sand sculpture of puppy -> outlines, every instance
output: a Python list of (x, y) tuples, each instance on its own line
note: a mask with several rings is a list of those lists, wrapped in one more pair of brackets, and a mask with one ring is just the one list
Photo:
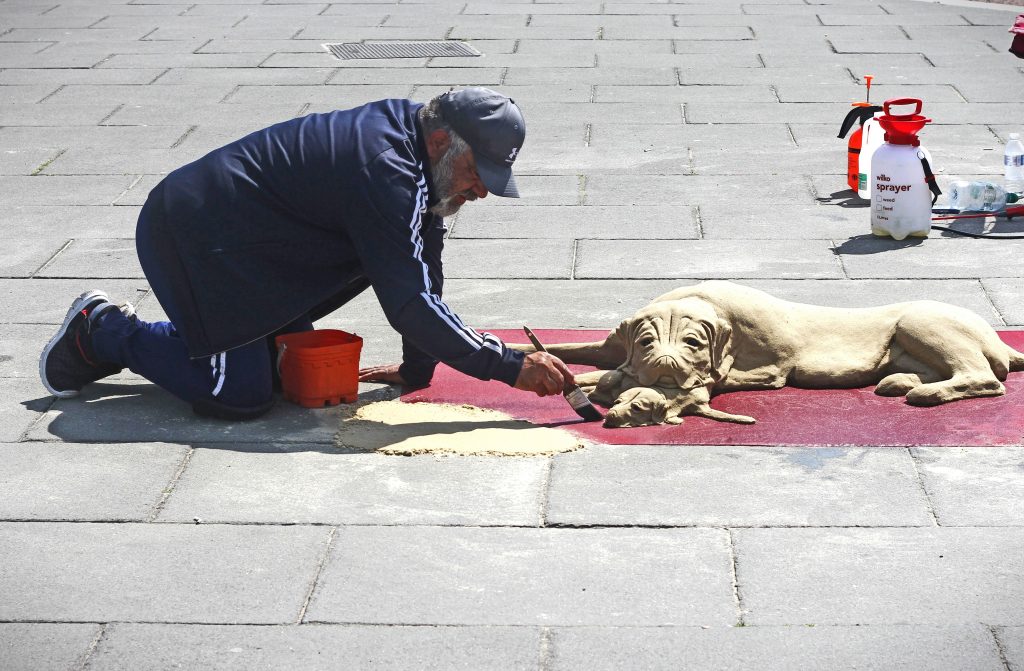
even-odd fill
[(604, 425), (613, 427), (682, 422), (683, 415), (697, 415), (723, 421), (754, 423), (754, 418), (721, 412), (708, 406), (711, 396), (727, 391), (782, 388), (787, 385), (806, 388), (852, 388), (876, 383), (875, 393), (884, 396), (905, 396), (910, 405), (929, 406), (967, 398), (1005, 394), (1003, 382), (1010, 371), (1024, 370), (1024, 355), (1005, 345), (983, 319), (968, 310), (935, 301), (913, 301), (872, 308), (849, 309), (824, 307), (784, 301), (757, 290), (724, 281), (710, 281), (664, 294), (623, 322), (602, 342), (547, 345), (548, 351), (569, 363), (597, 366), (601, 370), (576, 376), (576, 381), (594, 401), (611, 407)]

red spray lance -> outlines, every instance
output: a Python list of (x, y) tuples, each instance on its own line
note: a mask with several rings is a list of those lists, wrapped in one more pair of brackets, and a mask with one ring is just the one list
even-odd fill
[(870, 89), (873, 75), (864, 75), (867, 91), (867, 97), (865, 101), (852, 103), (853, 107), (843, 121), (838, 137), (843, 139), (853, 126), (858, 125), (848, 140), (848, 151), (847, 182), (849, 187), (856, 191), (858, 187), (860, 169), (859, 164), (862, 145), (864, 123), (873, 117), (875, 113), (882, 111), (882, 107), (870, 105)]

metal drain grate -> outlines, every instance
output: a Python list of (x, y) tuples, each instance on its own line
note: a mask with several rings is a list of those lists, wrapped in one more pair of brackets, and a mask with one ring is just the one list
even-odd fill
[(422, 58), (429, 57), (457, 57), (480, 56), (480, 52), (466, 43), (455, 41), (431, 41), (427, 42), (349, 43), (325, 44), (321, 45), (340, 60), (358, 59)]

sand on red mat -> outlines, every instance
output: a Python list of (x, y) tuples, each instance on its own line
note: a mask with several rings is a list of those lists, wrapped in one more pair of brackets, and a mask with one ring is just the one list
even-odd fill
[[(561, 427), (595, 443), (626, 445), (637, 444), (849, 446), (987, 446), (1020, 444), (1024, 435), (1024, 372), (1009, 374), (1006, 396), (965, 400), (930, 408), (909, 407), (901, 397), (881, 397), (873, 394), (873, 388), (810, 390), (787, 387), (779, 390), (732, 392), (715, 397), (710, 405), (726, 412), (754, 416), (758, 423), (751, 425), (724, 423), (697, 417), (686, 417), (683, 424), (632, 428), (606, 429), (599, 423), (584, 423), (561, 397), (540, 397), (511, 388), (499, 382), (483, 382), (461, 374), (443, 365), (438, 366), (431, 386), (404, 394), (401, 399), (407, 402), (462, 403), (498, 410), (538, 425)], [(597, 341), (607, 336), (607, 330), (535, 330), (543, 343)], [(1024, 352), (1024, 331), (1002, 331), (999, 337), (1015, 348)], [(507, 342), (528, 342), (521, 331), (496, 330), (492, 332)], [(592, 369), (584, 366), (570, 366), (576, 373)]]

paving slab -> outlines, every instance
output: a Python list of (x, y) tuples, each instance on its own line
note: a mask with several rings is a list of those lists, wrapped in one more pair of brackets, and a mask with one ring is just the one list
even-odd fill
[(585, 179), (576, 175), (524, 175), (516, 174), (516, 182), (520, 190), (520, 199), (489, 197), (476, 203), (462, 211), (467, 218), (476, 218), (491, 209), (526, 206), (553, 205), (565, 206), (581, 204)]
[(582, 279), (641, 278), (660, 278), (741, 279), (760, 278), (793, 279), (797, 278), (838, 279), (844, 276), (827, 240), (765, 240), (754, 250), (745, 241), (723, 240), (655, 241), (639, 240), (581, 240), (578, 245), (575, 277)]
[(96, 279), (105, 278), (144, 279), (144, 275), (138, 261), (134, 239), (113, 238), (75, 239), (60, 251), (47, 265), (36, 272), (36, 276), (43, 278), (75, 278)]
[[(517, 160), (517, 164), (522, 163), (522, 171), (529, 174), (573, 175), (588, 174), (672, 176), (683, 176), (692, 173), (687, 152), (684, 147), (668, 145), (633, 145), (628, 151), (610, 148), (569, 145), (565, 143), (555, 149), (550, 142), (545, 144), (546, 138), (534, 138), (527, 153)], [(679, 113), (681, 106), (673, 106), (672, 113)]]
[(1024, 240), (976, 240), (961, 238), (936, 238), (937, 230), (927, 239), (918, 238), (901, 241), (864, 235), (842, 242), (836, 248), (847, 276), (853, 279), (868, 278), (986, 278), (1013, 277), (1018, 273), (1020, 253), (1024, 252)]
[(0, 224), (0, 231), (12, 235), (20, 232), (23, 236), (27, 230), (33, 231), (33, 235), (28, 237), (51, 236), (65, 240), (95, 237), (107, 238), (116, 235), (120, 237), (130, 237), (134, 235), (139, 212), (141, 208), (132, 206), (62, 206), (25, 205), (11, 207), (6, 210), (4, 219)]
[[(673, 53), (673, 45), (671, 40), (665, 39), (617, 40), (600, 40), (596, 39), (586, 40), (538, 40), (520, 39), (515, 53), (528, 54), (567, 54), (584, 53), (601, 55), (620, 54), (627, 55), (641, 53), (652, 55), (667, 55)], [(538, 20), (542, 17), (534, 17)]]
[(169, 148), (188, 131), (188, 124), (175, 124), (166, 126), (113, 127), (80, 125), (62, 126), (10, 126), (0, 129), (0, 137), (6, 146), (15, 147), (41, 147), (59, 149), (87, 147), (101, 151), (124, 145), (151, 148)]
[[(260, 67), (273, 55), (268, 50), (254, 53), (211, 54), (195, 53), (163, 54), (115, 54), (96, 63), (95, 68), (131, 68), (176, 67), (203, 68)], [(204, 21), (209, 20), (205, 17), (200, 18)]]
[[(500, 86), (502, 93), (515, 101), (524, 110), (528, 110), (534, 104), (554, 101), (579, 103), (592, 101), (593, 93), (593, 86), (588, 84), (568, 85), (542, 85)], [(434, 85), (415, 85), (409, 97), (414, 100), (425, 102), (447, 91), (449, 87)], [(531, 123), (529, 145), (532, 145), (534, 128)]]
[[(127, 300), (137, 303), (149, 289), (145, 282), (117, 280), (105, 280), (99, 283), (78, 279), (55, 280), (35, 279), (1, 279), (0, 284), (0, 295), (7, 310), (0, 317), (0, 323), (57, 325), (61, 323), (74, 299), (89, 288), (101, 288), (116, 300)], [(56, 332), (54, 327), (45, 330)], [(44, 343), (39, 343), (40, 351)]]
[(13, 442), (21, 440), (30, 427), (41, 418), (53, 402), (53, 397), (45, 390), (37, 377), (29, 378), (4, 378), (0, 387), (0, 442)]
[[(456, 37), (454, 33), (458, 26), (453, 26), (454, 21), (445, 25), (437, 25), (420, 27), (382, 26), (369, 27), (349, 26), (347, 17), (333, 17), (333, 21), (320, 19), (308, 23), (301, 31), (291, 35), (280, 35), (280, 37), (307, 40), (318, 40), (322, 42), (415, 40), (424, 40), (503, 38), (507, 36), (496, 34), (490, 34), (486, 31), (476, 31), (470, 25), (468, 36), (464, 34)], [(260, 65), (265, 67), (276, 59), (283, 66), (288, 59), (279, 57), (289, 57), (295, 54), (277, 54), (267, 62)], [(332, 56), (327, 55), (327, 60), (320, 63), (334, 61)], [(495, 27), (490, 33), (500, 32), (501, 27)], [(309, 65), (317, 62), (309, 59)], [(512, 31), (522, 31), (521, 27)]]
[(753, 33), (748, 25), (706, 25), (698, 26), (681, 23), (677, 26), (665, 25), (656, 25), (649, 28), (642, 24), (635, 25), (608, 23), (603, 29), (602, 35), (604, 39), (616, 40), (623, 39), (631, 40), (636, 39), (667, 38), (677, 40), (734, 40), (739, 41), (753, 39)]
[(735, 529), (737, 579), (747, 624), (945, 624), (980, 622), (992, 625), (1020, 625), (1024, 620), (1018, 605), (1024, 593), (1024, 564), (1016, 560), (1024, 550), (1024, 537), (1018, 528), (929, 528), (907, 529)]
[[(783, 203), (806, 204), (814, 203), (810, 182), (801, 179), (783, 180), (751, 180), (748, 176), (732, 175), (649, 175), (587, 174), (584, 183), (586, 205), (643, 205), (654, 202), (670, 205), (717, 205), (723, 207), (728, 203), (744, 198), (754, 201), (765, 201), (776, 200)], [(774, 135), (774, 131), (766, 131), (765, 135)]]
[[(282, 400), (264, 417), (244, 423), (237, 423), (198, 417), (192, 411), (190, 407), (167, 392), (139, 378), (129, 380), (97, 382), (86, 387), (78, 397), (58, 400), (30, 434), (31, 440), (77, 442), (164, 442), (188, 444), (218, 442), (283, 442), (331, 445), (340, 420), (338, 407), (320, 410), (306, 409)], [(38, 380), (26, 380), (24, 386), (30, 388), (33, 384), (38, 391), (24, 391), (19, 399), (35, 393), (37, 398), (46, 394)]]
[(744, 196), (732, 202), (718, 201), (699, 205), (700, 228), (705, 239), (755, 240), (784, 238), (793, 239), (845, 239), (862, 233), (866, 227), (863, 212), (848, 208), (829, 207), (818, 203), (794, 203), (785, 201), (766, 208), (764, 202)]
[(101, 628), (99, 624), (0, 623), (0, 666), (7, 671), (38, 671), (42, 669), (68, 669), (79, 668), (92, 644), (100, 634)]
[(3, 253), (0, 257), (0, 275), (10, 278), (29, 278), (42, 267), (70, 241), (62, 236), (40, 237), (30, 237), (17, 237), (8, 240)]
[(600, 67), (553, 68), (536, 68), (510, 67), (504, 77), (503, 83), (514, 85), (539, 84), (569, 84), (573, 83), (596, 84), (615, 84), (624, 80), (636, 85), (674, 85), (677, 81), (674, 68), (670, 66), (651, 67), (647, 68), (618, 66), (610, 62)]
[(329, 86), (310, 86), (244, 85), (237, 87), (224, 101), (231, 104), (259, 105), (264, 103), (285, 104), (296, 102), (321, 106), (325, 105), (332, 109), (345, 109), (358, 106), (371, 101), (389, 98), (404, 98), (409, 96), (412, 87), (408, 83), (382, 86), (374, 85), (365, 86), (357, 85), (339, 87)]
[(70, 45), (107, 42), (111, 44), (120, 44), (130, 41), (141, 42), (148, 31), (142, 26), (151, 26), (154, 20), (149, 18), (131, 19), (123, 19), (127, 21), (135, 21), (134, 25), (123, 26), (115, 26), (112, 21), (106, 20), (101, 12), (97, 12), (96, 17), (91, 24), (93, 27), (85, 26), (77, 27), (63, 26), (61, 31), (45, 30), (38, 26), (16, 28), (5, 37), (15, 40), (53, 40)]
[(611, 328), (659, 295), (687, 283), (671, 280), (455, 280), (445, 282), (445, 301), (468, 323), (480, 329), (519, 328), (525, 323), (533, 328)]
[(446, 241), (445, 278), (542, 278), (565, 279), (570, 277), (574, 244), (572, 240), (545, 239), (531, 240), (527, 245), (517, 240), (506, 240), (463, 239)]
[(99, 205), (109, 205), (131, 186), (136, 177), (129, 175), (104, 175), (50, 176), (41, 175), (37, 176), (0, 176), (0, 187), (7, 205), (60, 206)]
[(632, 85), (595, 85), (594, 102), (629, 102), (636, 101), (669, 102), (776, 102), (777, 98), (768, 85), (726, 86), (683, 86), (671, 85), (636, 86)]
[(0, 324), (0, 378), (38, 378), (38, 359), (43, 346), (56, 331), (55, 327), (47, 325), (24, 325)]
[(377, 85), (393, 85), (397, 84), (416, 85), (434, 84), (439, 85), (471, 85), (496, 87), (502, 80), (502, 67), (479, 68), (401, 68), (395, 69), (380, 67), (378, 68), (341, 69), (328, 81), (328, 86)]
[(0, 620), (95, 621), (159, 621), (209, 623), (295, 623), (329, 538), (328, 528), (302, 526), (280, 527), (226, 525), (34, 523), (0, 523), (0, 558), (6, 570), (0, 575)]
[(1012, 277), (982, 279), (981, 283), (1002, 319), (1008, 324), (1019, 325), (1024, 325), (1024, 284), (1024, 279)]
[[(643, 70), (646, 64), (652, 67), (677, 69), (700, 68), (701, 63), (713, 57), (715, 64), (723, 68), (750, 69), (763, 69), (762, 63), (756, 53), (749, 53), (743, 48), (723, 52), (716, 50), (711, 57), (698, 49), (702, 45), (707, 49), (723, 43), (718, 41), (705, 43), (699, 42), (681, 42), (673, 39), (673, 43), (688, 45), (681, 48), (676, 47), (676, 53), (647, 55), (636, 53), (613, 53), (599, 55), (597, 63), (603, 68), (626, 68), (634, 70)], [(703, 76), (699, 82), (676, 80), (683, 85), (696, 83), (719, 86), (718, 73), (730, 70), (717, 70), (710, 75), (707, 68), (702, 68)], [(609, 85), (634, 84), (634, 77), (625, 76), (615, 80), (609, 78), (600, 82)], [(659, 79), (638, 82), (647, 85), (668, 85)], [(744, 45), (744, 42), (730, 41), (731, 44)], [(636, 40), (623, 40), (624, 43), (631, 43)]]
[(247, 105), (232, 105), (228, 103), (204, 103), (190, 104), (186, 101), (169, 101), (162, 105), (148, 104), (144, 105), (128, 104), (118, 107), (116, 111), (102, 122), (107, 125), (118, 126), (129, 125), (194, 125), (199, 124), (244, 127), (251, 132), (298, 115), (304, 104), (298, 102), (292, 103), (267, 104), (256, 107)]
[[(785, 123), (799, 124), (810, 123), (827, 123), (837, 118), (836, 103), (746, 103), (742, 105), (716, 102), (698, 102), (686, 103), (686, 119), (688, 123), (746, 124)], [(851, 86), (851, 93), (855, 96), (859, 94)]]
[(246, 20), (234, 27), (193, 25), (189, 26), (165, 26), (159, 27), (149, 33), (147, 39), (162, 40), (182, 40), (227, 38), (243, 40), (248, 39), (289, 39), (301, 29), (288, 21), (279, 21), (271, 24)]
[(318, 452), (294, 445), (258, 445), (253, 447), (224, 445), (197, 449), (158, 519), (162, 521), (191, 521), (197, 517), (207, 522), (248, 522), (271, 523), (483, 525), (539, 526), (542, 494), (549, 469), (547, 458), (524, 459), (474, 458), (399, 457), (373, 454), (346, 454), (339, 450)]
[[(937, 66), (956, 67), (971, 64), (977, 52), (988, 52), (986, 56), (994, 55), (985, 40), (961, 36), (958, 40), (924, 39), (909, 40), (905, 38), (889, 39), (866, 38), (861, 40), (851, 37), (829, 38), (837, 53), (862, 53), (895, 54), (916, 53), (923, 54), (926, 58)], [(939, 56), (946, 53), (955, 54), (957, 59), (945, 59)], [(1005, 63), (1005, 57), (1000, 60)], [(880, 100), (887, 99), (880, 96)]]
[(0, 520), (16, 520), (146, 521), (153, 512), (188, 451), (186, 447), (156, 443), (89, 445), (22, 442), (11, 444), (0, 444), (0, 459), (5, 464), (0, 479)]
[[(154, 73), (152, 85), (211, 85), (223, 82), (239, 85), (271, 85), (284, 86), (324, 84), (335, 70), (330, 67), (284, 70), (280, 69), (234, 68), (221, 70), (177, 68), (160, 70)], [(101, 72), (134, 72), (131, 70), (104, 70)], [(160, 78), (155, 76), (161, 73)]]
[(694, 669), (786, 671), (799, 668), (859, 669), (877, 668), (900, 669), (971, 669), (996, 671), (1003, 668), (998, 650), (988, 629), (978, 623), (942, 627), (910, 626), (802, 626), (784, 627), (766, 626), (717, 628), (554, 628), (551, 636), (549, 668), (553, 670), (585, 669)]
[(228, 83), (203, 85), (187, 84), (177, 85), (165, 84), (158, 88), (146, 85), (91, 85), (67, 84), (50, 96), (41, 104), (46, 106), (70, 104), (76, 101), (102, 98), (106, 102), (132, 104), (152, 104), (186, 97), (197, 102), (218, 102), (225, 98), (233, 89), (233, 85)]
[(524, 28), (509, 26), (481, 26), (469, 24), (460, 24), (456, 22), (447, 33), (446, 39), (466, 40), (489, 39), (571, 40), (583, 40), (598, 39), (600, 29), (592, 26), (529, 26)]
[(50, 148), (32, 148), (28, 149), (7, 149), (0, 156), (0, 175), (30, 175), (37, 171), (40, 166), (44, 165), (58, 154), (58, 150)]
[[(688, 279), (624, 280), (448, 280), (445, 285), (445, 300), (464, 320), (478, 328), (518, 328), (524, 323), (537, 328), (612, 328), (657, 297), (679, 287), (695, 284), (698, 280)], [(739, 282), (787, 300), (836, 307), (867, 307), (907, 300), (940, 300), (971, 309), (997, 328), (1003, 325), (980, 283), (975, 280), (769, 280), (747, 279)], [(368, 293), (337, 313), (340, 321), (371, 310), (380, 311), (374, 298)], [(386, 324), (381, 314), (380, 325)], [(148, 318), (149, 312), (141, 311)]]
[[(983, 70), (951, 67), (904, 67), (888, 69), (876, 69), (877, 77), (874, 83), (885, 84), (906, 84), (923, 85), (930, 84), (949, 85), (958, 87), (967, 82), (971, 82), (998, 87), (1007, 82), (1016, 83), (1024, 74), (1016, 67), (1014, 61), (1000, 65), (994, 65)], [(860, 71), (855, 71), (856, 80), (863, 86), (863, 77)]]
[[(786, 103), (830, 102), (841, 103), (851, 103), (864, 89), (851, 83), (827, 85), (826, 84), (812, 85), (803, 83), (781, 84), (776, 86), (779, 101)], [(899, 97), (911, 97), (923, 99), (929, 107), (933, 102), (965, 102), (959, 88), (946, 84), (872, 85), (871, 93), (877, 102)], [(830, 139), (835, 137), (835, 133), (823, 136)], [(1007, 102), (1018, 98), (1006, 98)]]
[(735, 621), (736, 611), (729, 570), (729, 542), (725, 531), (709, 529), (614, 529), (590, 530), (422, 527), (346, 527), (339, 530), (306, 615), (306, 621), (403, 624), (520, 625), (584, 625), (598, 623), (644, 625), (693, 624), (725, 625)]
[(1024, 627), (999, 627), (994, 630), (1001, 644), (1004, 655), (1008, 663), (1008, 667), (1010, 671), (1019, 671), (1024, 668)]
[(595, 446), (578, 453), (554, 457), (546, 518), (549, 525), (747, 526), (931, 526), (933, 522), (910, 455), (906, 450), (823, 448), (787, 448), (652, 446), (635, 447)]
[(309, 671), (337, 669), (340, 659), (350, 668), (392, 670), (417, 669), (439, 671), (451, 669), (495, 669), (525, 671), (536, 669), (540, 639), (539, 629), (523, 627), (449, 627), (419, 626), (413, 627), (342, 625), (274, 626), (262, 627), (116, 623), (107, 627), (103, 641), (89, 660), (89, 669), (102, 670), (156, 668), (221, 669), (294, 668)]
[(1024, 526), (1024, 450), (1018, 447), (993, 447), (985, 449), (935, 448), (912, 448), (925, 488), (939, 524), (943, 526), (998, 526), (1003, 527)]
[[(827, 84), (844, 84), (851, 81), (850, 72), (847, 68), (823, 64), (808, 64), (802, 67), (764, 67), (760, 60), (754, 59), (753, 63), (746, 67), (735, 67), (731, 69), (717, 69), (710, 71), (698, 62), (691, 62), (687, 64), (679, 64), (678, 73), (678, 82), (683, 85), (746, 85), (806, 82), (812, 84), (818, 83)], [(821, 58), (822, 63), (828, 63), (827, 58)]]
[(93, 54), (64, 54), (58, 49), (51, 49), (29, 54), (8, 55), (4, 59), (4, 63), (14, 68), (64, 69), (71, 68), (92, 68), (98, 65), (103, 59)]
[[(99, 150), (95, 147), (74, 147), (62, 152), (53, 160), (48, 162), (37, 172), (41, 175), (115, 175), (153, 173), (165, 174), (195, 159), (186, 148), (131, 149), (111, 146)], [(134, 235), (134, 230), (129, 230), (130, 234)], [(113, 235), (113, 230), (106, 235)]]
[[(680, 162), (688, 163), (685, 152), (687, 145), (693, 140), (678, 117), (666, 117), (659, 124), (603, 123), (599, 121), (591, 124), (588, 144), (597, 148), (619, 152), (635, 151), (639, 147), (644, 153), (669, 151), (678, 152)], [(677, 112), (682, 101), (676, 100), (670, 104), (672, 111)]]
[(96, 102), (84, 103), (80, 102), (45, 105), (45, 103), (12, 103), (0, 105), (0, 125), (43, 126), (70, 125), (78, 123), (97, 124), (109, 117), (116, 110), (116, 103)]
[(869, 307), (910, 300), (939, 300), (970, 309), (997, 328), (1004, 325), (998, 314), (993, 310), (991, 302), (978, 281), (973, 280), (763, 280), (743, 280), (741, 284), (746, 284), (787, 300), (836, 307)]
[(48, 96), (57, 90), (56, 85), (40, 84), (33, 85), (13, 85), (5, 86), (4, 91), (6, 95), (5, 103), (33, 103), (37, 102), (41, 99)]
[[(819, 18), (822, 23), (827, 26), (891, 26), (912, 23), (918, 25), (950, 26), (955, 25), (969, 25), (968, 21), (962, 13), (956, 12), (946, 12), (922, 14), (914, 17), (912, 21), (905, 16), (884, 14), (885, 13), (867, 13), (863, 14), (848, 12), (837, 14), (822, 14)], [(1005, 13), (1002, 18), (1005, 22)]]
[(938, 123), (947, 124), (999, 124), (1004, 123), (1009, 119), (1019, 118), (1024, 109), (1024, 105), (1018, 102), (1008, 103), (1003, 102), (981, 103), (952, 103), (939, 102), (929, 104), (929, 114), (933, 115)]
[(595, 206), (591, 207), (525, 206), (512, 210), (505, 208), (492, 208), (461, 216), (450, 234), (450, 238), (500, 238), (505, 239), (528, 238), (611, 239), (623, 238), (670, 239), (698, 238), (699, 232), (689, 209), (672, 206)]

